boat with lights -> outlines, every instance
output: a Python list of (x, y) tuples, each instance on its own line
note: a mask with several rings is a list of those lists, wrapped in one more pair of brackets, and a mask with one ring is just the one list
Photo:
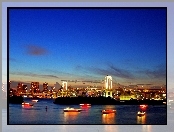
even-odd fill
[(140, 108), (147, 108), (148, 105), (140, 105)]
[(38, 100), (32, 100), (32, 102), (38, 102)]
[(137, 116), (144, 116), (145, 114), (145, 112), (143, 111), (138, 111), (137, 114)]
[(91, 104), (78, 104), (81, 106), (91, 106)]
[(65, 107), (64, 112), (79, 112), (83, 110), (81, 109), (69, 108), (70, 107), (66, 108)]
[(26, 102), (24, 102), (23, 101), (22, 106), (32, 106), (34, 105)]
[(116, 113), (116, 110), (108, 109), (104, 110), (102, 110), (102, 114), (105, 114)]

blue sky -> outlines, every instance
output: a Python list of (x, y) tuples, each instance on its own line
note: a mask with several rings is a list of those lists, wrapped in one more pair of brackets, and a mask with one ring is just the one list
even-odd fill
[(107, 75), (111, 75), (115, 81), (121, 84), (126, 85), (130, 83), (145, 83), (157, 85), (166, 84), (166, 10), (145, 8), (143, 9), (127, 8), (117, 9), (119, 8), (111, 9), (60, 9), (35, 9), (32, 8), (28, 9), (10, 9), (9, 16), (9, 62), (10, 60), (9, 71), (10, 75), (9, 79), (13, 81), (31, 82), (32, 81), (47, 82), (50, 84), (55, 84), (55, 82), (61, 82), (60, 80), (66, 79), (83, 80), (102, 80)]

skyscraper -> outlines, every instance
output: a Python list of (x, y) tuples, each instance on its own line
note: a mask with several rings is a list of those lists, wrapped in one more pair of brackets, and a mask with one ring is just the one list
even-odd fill
[(48, 92), (48, 83), (44, 82), (46, 83), (43, 83), (43, 92)]
[(23, 84), (22, 83), (18, 83), (17, 88), (17, 92), (20, 93), (22, 92)]
[(31, 86), (30, 91), (32, 94), (35, 93), (39, 93), (40, 92), (39, 87), (39, 82), (31, 82)]
[(22, 88), (22, 93), (27, 93), (27, 85), (23, 85)]

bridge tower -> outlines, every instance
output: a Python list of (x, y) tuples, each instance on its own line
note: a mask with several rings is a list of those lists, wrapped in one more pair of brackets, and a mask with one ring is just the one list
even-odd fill
[(112, 77), (107, 75), (105, 78), (105, 97), (110, 97), (108, 96), (112, 97)]

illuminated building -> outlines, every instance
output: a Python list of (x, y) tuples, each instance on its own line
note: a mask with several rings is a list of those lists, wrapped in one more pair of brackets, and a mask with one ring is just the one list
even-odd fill
[(9, 91), (9, 95), (10, 97), (14, 95), (18, 95), (16, 90), (14, 88), (10, 88)]
[(39, 87), (39, 82), (31, 82), (31, 86), (30, 91), (32, 94), (35, 93), (39, 93), (40, 92)]
[(105, 89), (110, 90), (112, 89), (112, 77), (107, 75), (105, 78)]
[(65, 92), (67, 89), (67, 82), (65, 81), (62, 82), (62, 87)]
[(48, 92), (48, 83), (44, 82), (46, 83), (43, 83), (43, 92)]
[(22, 88), (22, 93), (27, 93), (27, 85), (23, 85)]
[(23, 84), (22, 83), (18, 83), (17, 88), (17, 93), (21, 93), (22, 92)]
[(113, 97), (112, 94), (112, 77), (107, 75), (105, 78), (105, 89), (104, 96), (107, 97)]

